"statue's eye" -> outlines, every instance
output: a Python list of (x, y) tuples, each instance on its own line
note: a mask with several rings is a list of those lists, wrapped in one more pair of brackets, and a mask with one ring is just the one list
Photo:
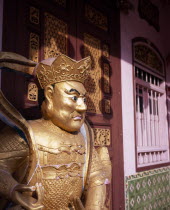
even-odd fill
[(77, 101), (78, 97), (77, 96), (73, 96), (72, 99), (75, 101)]
[(86, 103), (86, 98), (84, 98), (84, 103)]

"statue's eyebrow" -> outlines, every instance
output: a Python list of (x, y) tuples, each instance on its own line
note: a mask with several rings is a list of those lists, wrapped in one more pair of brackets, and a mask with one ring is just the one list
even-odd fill
[(73, 89), (67, 90), (64, 91), (68, 94), (72, 94), (77, 93), (75, 94), (80, 95), (79, 91), (75, 89), (71, 88)]
[(77, 95), (85, 97), (86, 93), (82, 95), (80, 93), (78, 90), (72, 88), (69, 90), (66, 89), (65, 92), (68, 94), (77, 94)]

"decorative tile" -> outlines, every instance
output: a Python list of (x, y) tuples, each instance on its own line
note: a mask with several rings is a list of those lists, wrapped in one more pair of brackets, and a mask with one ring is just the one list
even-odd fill
[(143, 172), (129, 176), (125, 177), (125, 182), (126, 210), (134, 210), (138, 209), (145, 210), (143, 209), (150, 210), (148, 209), (165, 210), (170, 210), (170, 167), (166, 167), (162, 168)]

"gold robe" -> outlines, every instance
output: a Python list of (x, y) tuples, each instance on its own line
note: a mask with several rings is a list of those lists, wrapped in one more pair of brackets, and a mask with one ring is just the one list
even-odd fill
[[(90, 127), (85, 122), (83, 125), (79, 133), (73, 134), (64, 131), (45, 120), (41, 119), (39, 120), (31, 121), (29, 122), (34, 134), (36, 144), (35, 146), (38, 160), (30, 180), (26, 180), (22, 181), (27, 170), (28, 154), (28, 147), (24, 140), (12, 129), (5, 129), (0, 136), (0, 144), (4, 146), (0, 146), (0, 168), (10, 173), (19, 183), (22, 182), (27, 183), (34, 186), (37, 182), (42, 184), (44, 191), (42, 204), (44, 205), (44, 209), (69, 210), (73, 205), (73, 198), (85, 198), (88, 188), (104, 184), (109, 177), (109, 173), (110, 164), (108, 154), (105, 154), (105, 158), (100, 158), (98, 154), (92, 145), (93, 135)], [(96, 201), (96, 205), (103, 205), (104, 201)], [(4, 185), (3, 184), (0, 180), (0, 185)]]

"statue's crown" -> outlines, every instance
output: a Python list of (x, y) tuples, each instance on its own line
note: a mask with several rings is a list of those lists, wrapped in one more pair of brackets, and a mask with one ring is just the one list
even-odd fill
[(58, 56), (54, 58), (50, 58), (42, 61), (36, 66), (35, 71), (37, 77), (39, 81), (41, 88), (45, 89), (45, 86), (56, 83), (66, 81), (77, 81), (83, 83), (86, 78), (87, 78), (88, 74), (88, 70), (90, 69), (91, 65), (91, 61), (90, 57), (85, 58), (79, 61), (76, 61), (62, 54), (59, 54)]

